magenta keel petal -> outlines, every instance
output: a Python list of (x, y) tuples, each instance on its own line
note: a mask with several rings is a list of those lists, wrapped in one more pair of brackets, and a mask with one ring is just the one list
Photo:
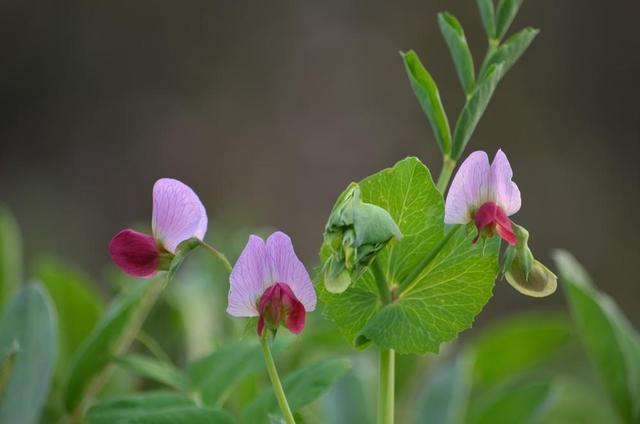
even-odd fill
[(114, 236), (109, 245), (109, 251), (114, 262), (125, 272), (133, 276), (140, 277), (151, 277), (156, 273), (158, 266), (159, 256), (155, 241), (153, 237), (130, 229), (124, 229)]
[(194, 237), (199, 239), (203, 239), (207, 229), (208, 222), (205, 208), (196, 193), (189, 187), (178, 180), (167, 178), (162, 178), (155, 183), (153, 190), (153, 207), (152, 226), (154, 235), (168, 251), (175, 253), (175, 249), (181, 242)]

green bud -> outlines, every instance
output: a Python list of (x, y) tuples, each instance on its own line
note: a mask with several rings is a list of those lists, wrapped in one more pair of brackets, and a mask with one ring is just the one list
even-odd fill
[(401, 239), (402, 235), (397, 225), (389, 213), (379, 206), (363, 202), (358, 184), (352, 183), (339, 198), (331, 213), (325, 228), (324, 238), (332, 253), (330, 258), (324, 265), (324, 276), (326, 289), (334, 293), (339, 293), (345, 290), (351, 283), (359, 278), (378, 252), (383, 249), (392, 238)]

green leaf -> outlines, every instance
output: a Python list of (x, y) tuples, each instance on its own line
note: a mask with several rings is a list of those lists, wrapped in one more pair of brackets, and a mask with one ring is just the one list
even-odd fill
[(12, 292), (19, 286), (22, 280), (22, 245), (19, 228), (13, 216), (6, 207), (0, 205), (0, 308), (6, 303), (11, 296)]
[(575, 259), (567, 251), (557, 251), (554, 256), (577, 330), (606, 387), (621, 416), (628, 422), (636, 422), (640, 420), (640, 336), (609, 297), (594, 288), (586, 272)]
[(458, 119), (454, 133), (453, 142), (452, 156), (454, 160), (460, 159), (469, 140), (485, 110), (491, 98), (499, 80), (502, 74), (502, 64), (496, 64), (489, 67), (484, 78), (479, 80), (471, 96), (466, 103)]
[(487, 57), (479, 73), (479, 79), (485, 79), (491, 65), (502, 63), (501, 79), (517, 61), (527, 49), (538, 34), (540, 30), (528, 27), (510, 37), (501, 45), (496, 49), (491, 51)]
[(481, 18), (486, 34), (489, 39), (495, 39), (495, 14), (493, 0), (476, 0), (479, 11)]
[(142, 376), (174, 388), (183, 392), (187, 392), (189, 387), (189, 382), (187, 377), (183, 372), (176, 368), (173, 364), (143, 355), (135, 354), (129, 354), (115, 359), (116, 363), (129, 370)]
[[(417, 353), (436, 352), (441, 343), (452, 339), (461, 331), (470, 327), (473, 319), (489, 299), (498, 270), (497, 259), (499, 239), (488, 241), (484, 253), (481, 245), (472, 243), (473, 236), (459, 232), (447, 243), (430, 264), (400, 293), (395, 302), (383, 307), (374, 278), (370, 270), (341, 295), (330, 294), (319, 285), (318, 290), (325, 307), (324, 314), (337, 324), (342, 334), (357, 347), (365, 347), (371, 340), (381, 347), (394, 349), (401, 353)], [(395, 288), (444, 238), (444, 210), (442, 197), (436, 188), (426, 167), (417, 158), (407, 158), (394, 166), (367, 178), (360, 183), (363, 200), (385, 208), (393, 216), (405, 238), (389, 245), (379, 253), (377, 259), (388, 282)], [(327, 259), (330, 249), (325, 245), (320, 253), (323, 261)]]
[(48, 394), (57, 351), (56, 340), (56, 315), (48, 295), (40, 284), (30, 284), (22, 287), (8, 305), (0, 322), (0, 349), (4, 350), (18, 343), (19, 347), (0, 405), (0, 422), (26, 424), (37, 423)]
[(259, 371), (265, 367), (259, 342), (254, 342), (241, 342), (224, 346), (218, 350), (190, 365), (189, 372), (193, 390), (199, 392), (203, 403), (208, 406), (218, 404), (225, 394), (239, 383), (244, 378)]
[(474, 66), (472, 56), (462, 27), (458, 20), (452, 15), (446, 12), (438, 14), (438, 21), (441, 32), (447, 44), (456, 68), (457, 74), (465, 93), (471, 93), (475, 80)]
[(536, 381), (506, 388), (498, 392), (496, 396), (492, 399), (484, 399), (484, 404), (479, 406), (479, 408), (470, 412), (467, 422), (471, 424), (518, 423), (524, 423), (531, 422), (544, 413), (546, 408), (549, 404), (549, 400), (552, 396), (552, 383), (549, 381)]
[(444, 155), (449, 155), (451, 151), (451, 134), (448, 121), (438, 90), (436, 83), (420, 61), (417, 55), (413, 50), (406, 53), (401, 53), (410, 84), (417, 98), (431, 125), (437, 142), (441, 150)]
[[(164, 286), (164, 282), (155, 279), (138, 281), (132, 286), (127, 288), (116, 298), (111, 302), (106, 312), (96, 326), (78, 349), (72, 360), (64, 394), (64, 404), (66, 411), (70, 412), (80, 406), (87, 395), (93, 395), (94, 385), (114, 356), (118, 356), (132, 341), (135, 336), (132, 330), (131, 324), (136, 323), (136, 329), (141, 324), (140, 320), (145, 316), (148, 309)], [(155, 296), (147, 295), (149, 293)]]
[(495, 24), (496, 27), (495, 38), (499, 40), (504, 36), (517, 14), (523, 0), (500, 0), (496, 11)]
[[(294, 372), (286, 377), (282, 383), (290, 407), (294, 412), (317, 399), (350, 369), (351, 365), (350, 361), (346, 359), (330, 359), (307, 366)], [(251, 423), (268, 422), (268, 414), (278, 411), (278, 405), (273, 390), (269, 389), (256, 398), (247, 408), (243, 416), (243, 422)]]
[(471, 356), (462, 354), (439, 369), (431, 379), (419, 402), (415, 423), (463, 424), (470, 393), (473, 360)]
[(227, 413), (218, 409), (207, 407), (202, 408), (195, 405), (193, 401), (182, 395), (169, 392), (146, 392), (148, 393), (131, 394), (104, 401), (94, 406), (88, 411), (87, 420), (88, 424), (134, 424), (225, 424), (234, 422), (233, 418)]
[(572, 333), (571, 324), (568, 319), (560, 315), (545, 313), (526, 313), (501, 322), (482, 332), (468, 348), (473, 354), (475, 359), (474, 370), (474, 384), (492, 384), (529, 370), (547, 360), (572, 340)]
[(97, 293), (93, 290), (94, 284), (90, 279), (73, 269), (52, 260), (41, 260), (35, 267), (35, 274), (47, 289), (54, 303), (57, 313), (59, 325), (58, 337), (59, 345), (59, 354), (56, 369), (57, 378), (61, 378), (67, 373), (70, 359), (83, 341), (87, 337), (98, 321), (102, 312), (103, 304)]

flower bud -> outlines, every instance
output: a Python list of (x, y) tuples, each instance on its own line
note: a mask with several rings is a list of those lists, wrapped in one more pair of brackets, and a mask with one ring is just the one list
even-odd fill
[(401, 239), (402, 235), (397, 225), (389, 213), (381, 207), (361, 201), (360, 188), (356, 183), (352, 183), (336, 202), (325, 228), (324, 238), (331, 251), (331, 257), (324, 263), (324, 279), (327, 290), (333, 293), (339, 293), (343, 291), (362, 274), (378, 253), (392, 238)]

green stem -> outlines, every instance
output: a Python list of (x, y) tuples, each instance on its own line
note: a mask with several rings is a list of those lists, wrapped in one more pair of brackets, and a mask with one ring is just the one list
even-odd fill
[(232, 266), (226, 256), (221, 252), (212, 246), (203, 241), (201, 241), (201, 245), (204, 247), (218, 259), (224, 266), (229, 273), (232, 271)]
[(452, 237), (462, 226), (458, 224), (451, 227), (444, 237), (428, 255), (424, 257), (422, 261), (400, 282), (398, 294), (404, 292), (433, 260)]
[(387, 304), (391, 303), (391, 295), (388, 284), (385, 277), (383, 272), (377, 260), (374, 260), (371, 265), (371, 269), (374, 275), (375, 280), (378, 289), (380, 293), (383, 304)]
[(393, 424), (394, 420), (394, 396), (395, 374), (395, 351), (391, 349), (380, 350), (379, 375), (378, 417), (377, 424)]
[(263, 335), (260, 337), (262, 349), (265, 359), (267, 369), (279, 407), (287, 424), (295, 424), (294, 418), (289, 406), (281, 383), (278, 374), (269, 346), (268, 337), (269, 330), (264, 329)]
[(445, 192), (456, 165), (456, 161), (448, 156), (443, 157), (443, 165), (437, 183), (437, 187), (440, 192), (443, 196)]

